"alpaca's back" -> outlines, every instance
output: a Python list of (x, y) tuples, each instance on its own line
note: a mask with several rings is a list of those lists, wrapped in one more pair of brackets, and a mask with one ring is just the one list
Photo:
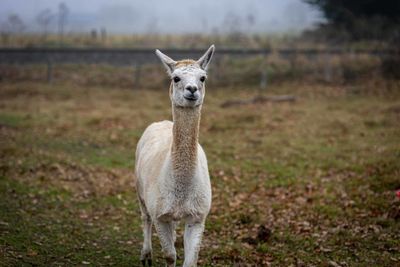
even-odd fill
[(143, 199), (147, 198), (143, 195), (146, 190), (144, 190), (155, 184), (156, 180), (159, 175), (164, 162), (170, 150), (172, 141), (172, 129), (173, 123), (170, 121), (163, 121), (159, 122), (153, 123), (147, 127), (139, 141), (137, 147), (136, 152), (135, 165), (136, 183), (139, 196)]

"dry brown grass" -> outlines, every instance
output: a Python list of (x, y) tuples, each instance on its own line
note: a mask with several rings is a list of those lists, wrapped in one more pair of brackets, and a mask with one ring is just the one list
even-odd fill
[[(200, 139), (208, 157), (213, 189), (213, 205), (207, 224), (200, 260), (201, 266), (260, 266), (265, 265), (288, 266), (327, 266), (337, 264), (343, 266), (393, 266), (400, 262), (399, 239), (399, 202), (394, 193), (400, 188), (399, 178), (400, 95), (392, 90), (378, 95), (372, 89), (387, 83), (372, 81), (353, 85), (327, 85), (304, 83), (278, 83), (268, 87), (268, 94), (295, 94), (299, 99), (294, 103), (251, 105), (222, 109), (221, 104), (229, 99), (248, 99), (260, 93), (255, 87), (218, 88), (209, 84), (202, 117)], [(0, 192), (2, 201), (0, 207), (0, 241), (1, 261), (12, 266), (24, 264), (69, 266), (87, 263), (94, 265), (137, 265), (141, 239), (139, 212), (132, 182), (135, 145), (148, 123), (171, 118), (167, 83), (159, 90), (129, 90), (112, 87), (82, 87), (71, 81), (59, 82), (49, 85), (33, 82), (0, 83)], [(155, 264), (162, 264), (162, 259), (158, 240), (154, 236)], [(178, 254), (182, 255), (182, 235), (178, 236)]]

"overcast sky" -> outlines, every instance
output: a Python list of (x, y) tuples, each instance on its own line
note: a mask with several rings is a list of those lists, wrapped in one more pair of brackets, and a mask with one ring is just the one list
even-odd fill
[[(64, 0), (69, 9), (67, 31), (88, 31), (92, 29), (106, 28), (108, 32), (121, 33), (143, 33), (148, 32), (159, 33), (220, 32), (227, 32), (237, 30), (248, 32), (265, 32), (269, 33), (284, 32), (297, 32), (310, 27), (321, 20), (321, 15), (300, 0), (248, 0), (244, 1), (238, 0), (168, 0), (111, 0)], [(53, 0), (0, 0), (0, 23), (4, 22), (10, 14), (18, 14), (27, 26), (27, 31), (40, 31), (39, 27), (35, 20), (38, 13), (49, 7), (55, 15), (58, 11), (58, 6), (61, 1)], [(57, 23), (55, 18), (51, 25), (52, 31), (56, 30)]]

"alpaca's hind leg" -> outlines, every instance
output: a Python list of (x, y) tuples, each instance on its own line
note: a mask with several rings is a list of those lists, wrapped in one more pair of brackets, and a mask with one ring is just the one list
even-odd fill
[(185, 255), (183, 267), (190, 267), (197, 266), (198, 253), (200, 249), (200, 246), (203, 233), (204, 229), (204, 222), (198, 222), (194, 223), (186, 223), (185, 227), (184, 240), (184, 257)]
[(159, 221), (155, 220), (155, 225), (160, 241), (166, 261), (168, 267), (174, 267), (176, 264), (176, 252), (174, 244), (175, 234), (175, 223), (173, 222), (169, 222)]
[(148, 266), (152, 266), (152, 245), (151, 241), (152, 231), (152, 224), (151, 217), (150, 217), (144, 204), (141, 200), (139, 197), (139, 199), (140, 207), (142, 216), (143, 230), (143, 234), (144, 238), (143, 245), (140, 258), (143, 266), (145, 266), (147, 261), (148, 265)]

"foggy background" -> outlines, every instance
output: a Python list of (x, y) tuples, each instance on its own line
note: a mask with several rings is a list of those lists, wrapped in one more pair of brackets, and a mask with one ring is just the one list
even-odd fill
[[(129, 0), (118, 0), (114, 1), (102, 0), (69, 0), (64, 2), (68, 12), (65, 32), (77, 33), (103, 29), (110, 33), (120, 34), (139, 33), (165, 33), (169, 34), (196, 33), (225, 33), (235, 31), (243, 31), (249, 33), (297, 33), (310, 28), (323, 20), (320, 12), (300, 0), (271, 0), (267, 1), (257, 0), (242, 1), (238, 0), (225, 0), (215, 1), (211, 0), (197, 1), (178, 0), (172, 1), (151, 0), (147, 1)], [(40, 32), (43, 24), (39, 22), (41, 13), (45, 13), (46, 18), (50, 20), (48, 24), (48, 32), (56, 32), (60, 1), (46, 0), (29, 1), (25, 0), (1, 0), (0, 5), (0, 28), (6, 27), (5, 22), (10, 15), (16, 15), (23, 21), (23, 32)]]

